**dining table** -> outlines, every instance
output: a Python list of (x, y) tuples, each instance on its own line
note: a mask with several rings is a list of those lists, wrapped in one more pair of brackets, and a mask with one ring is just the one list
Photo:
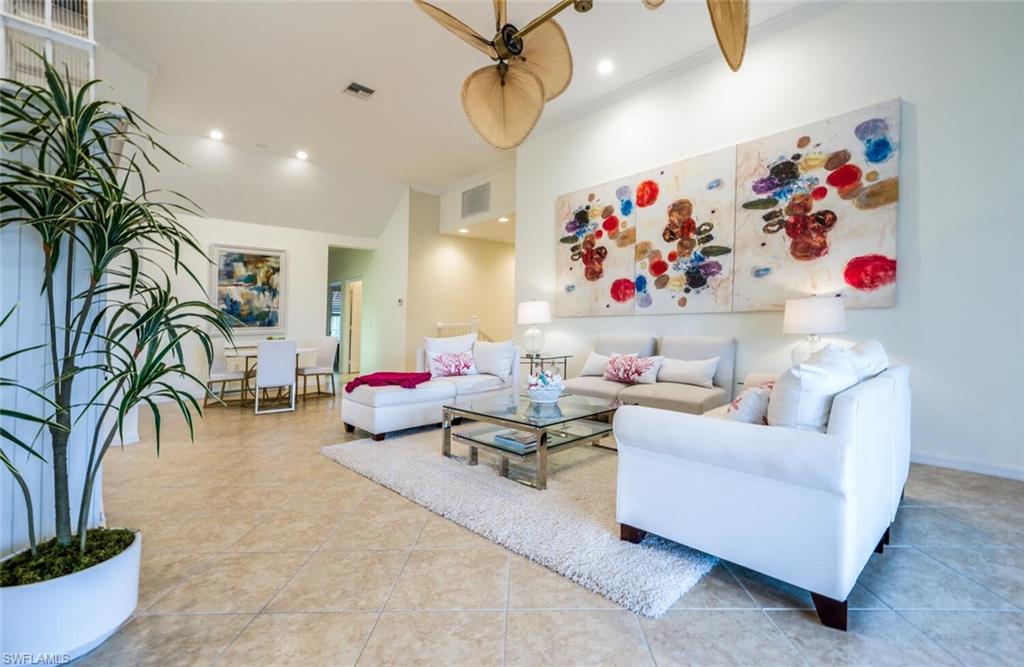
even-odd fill
[[(226, 347), (225, 352), (225, 357), (229, 359), (244, 359), (244, 371), (240, 401), (240, 407), (246, 406), (246, 398), (251, 394), (255, 399), (255, 390), (250, 387), (250, 379), (255, 367), (253, 363), (256, 359), (258, 354), (258, 347), (255, 345), (244, 345), (246, 346)], [(298, 368), (298, 360), (301, 355), (306, 354), (315, 354), (318, 350), (314, 347), (298, 347), (296, 351), (296, 368)]]

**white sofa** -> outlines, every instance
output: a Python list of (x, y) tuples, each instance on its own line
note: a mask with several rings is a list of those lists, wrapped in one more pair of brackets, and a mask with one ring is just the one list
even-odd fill
[(633, 385), (607, 380), (599, 376), (583, 376), (566, 380), (566, 391), (576, 394), (621, 401), (625, 403), (698, 414), (729, 403), (733, 381), (736, 344), (733, 338), (702, 336), (673, 336), (660, 338), (641, 336), (601, 336), (596, 339), (594, 353), (607, 356), (616, 353), (643, 356), (661, 355), (668, 358), (690, 361), (720, 357), (713, 381), (713, 387), (708, 388), (687, 384), (660, 381), (653, 384), (639, 384)]
[[(412, 389), (395, 386), (373, 387), (362, 385), (349, 392), (342, 392), (341, 415), (346, 432), (351, 432), (358, 428), (370, 433), (374, 440), (383, 440), (388, 433), (442, 422), (442, 406), (451, 402), (514, 395), (519, 386), (520, 355), (517, 349), (512, 361), (511, 374), (507, 379), (487, 374), (434, 378)], [(417, 349), (417, 371), (423, 371), (427, 366), (424, 349)]]
[(736, 422), (722, 418), (724, 407), (701, 416), (635, 406), (620, 407), (613, 422), (618, 448), (617, 518), (623, 540), (638, 541), (648, 532), (723, 558), (810, 591), (823, 624), (846, 630), (846, 600), (873, 551), (881, 552), (897, 510), (909, 470), (910, 436), (909, 369), (895, 366), (844, 391), (834, 398), (826, 433)]

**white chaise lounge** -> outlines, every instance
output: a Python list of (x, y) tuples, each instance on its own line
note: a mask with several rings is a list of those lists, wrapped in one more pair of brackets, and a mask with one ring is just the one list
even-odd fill
[[(388, 433), (442, 422), (442, 407), (454, 401), (480, 399), (513, 395), (519, 388), (519, 353), (517, 349), (513, 360), (509, 377), (503, 378), (484, 373), (473, 375), (434, 378), (412, 389), (407, 389), (396, 386), (372, 387), (364, 385), (355, 388), (351, 393), (343, 392), (341, 412), (345, 430), (351, 432), (358, 428), (370, 433), (374, 440), (383, 440)], [(417, 371), (423, 371), (427, 366), (424, 349), (417, 351)]]

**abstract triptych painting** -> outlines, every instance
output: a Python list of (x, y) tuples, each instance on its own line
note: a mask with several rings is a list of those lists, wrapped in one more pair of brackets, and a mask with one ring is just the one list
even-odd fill
[(559, 197), (556, 206), (557, 257), (555, 311), (558, 316), (703, 313), (780, 310), (787, 298), (811, 295), (842, 295), (848, 308), (887, 307), (895, 304), (900, 102), (891, 101)]

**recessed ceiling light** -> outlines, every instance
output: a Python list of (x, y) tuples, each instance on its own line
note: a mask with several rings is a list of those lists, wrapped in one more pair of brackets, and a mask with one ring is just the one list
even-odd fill
[(499, 217), (498, 220), (499, 223), (508, 223), (510, 218), (502, 216), (504, 217)]
[(607, 75), (613, 72), (615, 67), (613, 62), (608, 59), (602, 59), (597, 65), (597, 70), (599, 74), (603, 75)]
[(309, 156), (307, 152), (302, 150), (300, 150), (296, 152), (295, 157), (300, 160), (307, 160)]
[(465, 234), (469, 233), (469, 229), (467, 228), (461, 228), (457, 231), (461, 234)]
[(213, 129), (209, 131), (208, 136), (212, 139), (219, 141), (223, 139), (224, 137), (223, 133), (218, 129)]

